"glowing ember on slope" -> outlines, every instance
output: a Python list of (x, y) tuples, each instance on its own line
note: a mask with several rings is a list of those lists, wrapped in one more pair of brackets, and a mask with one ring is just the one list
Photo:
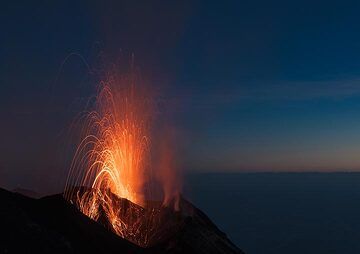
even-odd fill
[[(112, 230), (119, 235), (142, 246), (147, 246), (156, 225), (151, 217), (153, 209), (148, 212), (145, 218), (141, 216), (147, 200), (155, 199), (152, 193), (152, 185), (155, 181), (161, 184), (163, 192), (163, 205), (168, 206), (178, 193), (176, 174), (170, 169), (171, 159), (169, 151), (159, 151), (164, 154), (157, 173), (151, 162), (151, 130), (154, 118), (154, 101), (150, 91), (146, 90), (144, 86), (139, 86), (135, 75), (125, 76), (110, 75), (106, 81), (101, 83), (95, 105), (95, 110), (86, 113), (83, 129), (84, 137), (77, 149), (71, 166), (65, 189), (65, 198), (76, 205), (84, 214), (97, 221), (105, 217)], [(117, 200), (126, 199), (140, 207), (131, 210), (132, 215), (125, 212)], [(81, 190), (80, 186), (84, 186), (87, 190)], [(175, 201), (174, 207), (179, 208)], [(150, 223), (142, 221), (146, 219)]]

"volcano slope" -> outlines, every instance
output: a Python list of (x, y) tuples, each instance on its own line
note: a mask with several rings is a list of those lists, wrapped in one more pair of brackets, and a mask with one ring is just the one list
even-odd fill
[[(76, 207), (65, 201), (61, 194), (54, 195), (38, 199), (29, 198), (19, 194), (0, 189), (0, 253), (146, 253), (237, 253), (242, 254), (243, 252), (230, 242), (226, 235), (217, 228), (203, 212), (184, 199), (180, 200), (180, 212), (175, 212), (171, 209), (161, 207), (159, 204), (151, 204), (151, 209), (145, 209), (136, 205), (125, 199), (118, 198), (116, 202), (122, 207), (122, 216), (129, 216), (136, 210), (137, 214), (141, 214), (142, 228), (148, 225), (159, 225), (156, 231), (151, 234), (153, 244), (147, 248), (143, 248), (118, 236), (109, 230), (109, 226), (104, 217), (96, 222), (83, 215)], [(149, 210), (156, 214), (149, 219)]]

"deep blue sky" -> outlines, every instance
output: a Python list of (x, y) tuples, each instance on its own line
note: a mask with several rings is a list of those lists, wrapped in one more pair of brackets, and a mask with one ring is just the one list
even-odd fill
[(72, 52), (82, 55), (93, 69), (106, 64), (134, 53), (136, 63), (145, 77), (166, 88), (165, 101), (173, 106), (173, 114), (184, 141), (181, 159), (184, 169), (198, 171), (311, 171), (360, 170), (360, 72), (360, 3), (356, 1), (125, 1), (102, 2), (54, 1), (17, 2), (6, 5), (2, 4), (0, 12), (0, 89), (1, 138), (0, 147), (0, 184), (24, 186), (31, 182), (44, 181), (60, 183), (66, 167), (62, 159), (63, 134), (73, 116), (76, 100), (91, 95), (92, 77), (79, 57), (70, 57), (61, 68), (63, 62)]

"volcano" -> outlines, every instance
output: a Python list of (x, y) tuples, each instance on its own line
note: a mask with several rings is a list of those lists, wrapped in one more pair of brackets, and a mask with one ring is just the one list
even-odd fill
[[(243, 253), (216, 226), (205, 214), (184, 198), (180, 197), (180, 210), (176, 211), (163, 206), (159, 203), (148, 201), (145, 208), (123, 198), (113, 197), (114, 205), (121, 207), (119, 217), (128, 223), (137, 225), (136, 229), (146, 231), (157, 229), (150, 234), (153, 245), (146, 248), (141, 247), (131, 242), (131, 237), (122, 238), (113, 232), (107, 217), (100, 214), (97, 222), (89, 218), (79, 211), (77, 207), (66, 201), (61, 194), (49, 196), (38, 199), (31, 198), (15, 193), (0, 189), (0, 199), (2, 204), (0, 210), (1, 229), (0, 248), (0, 253), (139, 253)], [(83, 189), (80, 191), (93, 191)]]

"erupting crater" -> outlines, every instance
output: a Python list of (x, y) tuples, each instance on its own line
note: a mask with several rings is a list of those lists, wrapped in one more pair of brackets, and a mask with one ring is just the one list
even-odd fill
[[(69, 172), (63, 197), (84, 214), (123, 238), (141, 247), (145, 253), (243, 253), (210, 221), (207, 216), (189, 202), (181, 197), (179, 180), (173, 155), (174, 151), (171, 128), (159, 129), (159, 125), (154, 124), (156, 113), (153, 92), (140, 84), (136, 75), (120, 76), (115, 72), (100, 84), (98, 92), (93, 104), (93, 109), (84, 113), (79, 119), (81, 140), (76, 150)], [(160, 134), (158, 140), (153, 139), (155, 133)]]
[[(92, 219), (105, 225), (120, 236), (143, 247), (147, 247), (159, 242), (162, 237), (159, 233), (164, 231), (161, 221), (166, 217), (161, 208), (165, 206), (169, 209), (179, 209), (179, 183), (174, 170), (170, 151), (170, 146), (157, 150), (161, 159), (159, 163), (154, 162), (152, 142), (152, 136), (155, 117), (155, 105), (152, 91), (140, 83), (140, 79), (135, 75), (124, 76), (118, 75), (114, 72), (101, 82), (94, 103), (94, 109), (86, 112), (79, 118), (81, 127), (82, 139), (76, 151), (70, 169), (64, 193), (66, 199), (77, 206), (80, 211)], [(159, 185), (162, 192), (162, 201), (155, 193)], [(166, 141), (160, 143), (168, 144)]]

